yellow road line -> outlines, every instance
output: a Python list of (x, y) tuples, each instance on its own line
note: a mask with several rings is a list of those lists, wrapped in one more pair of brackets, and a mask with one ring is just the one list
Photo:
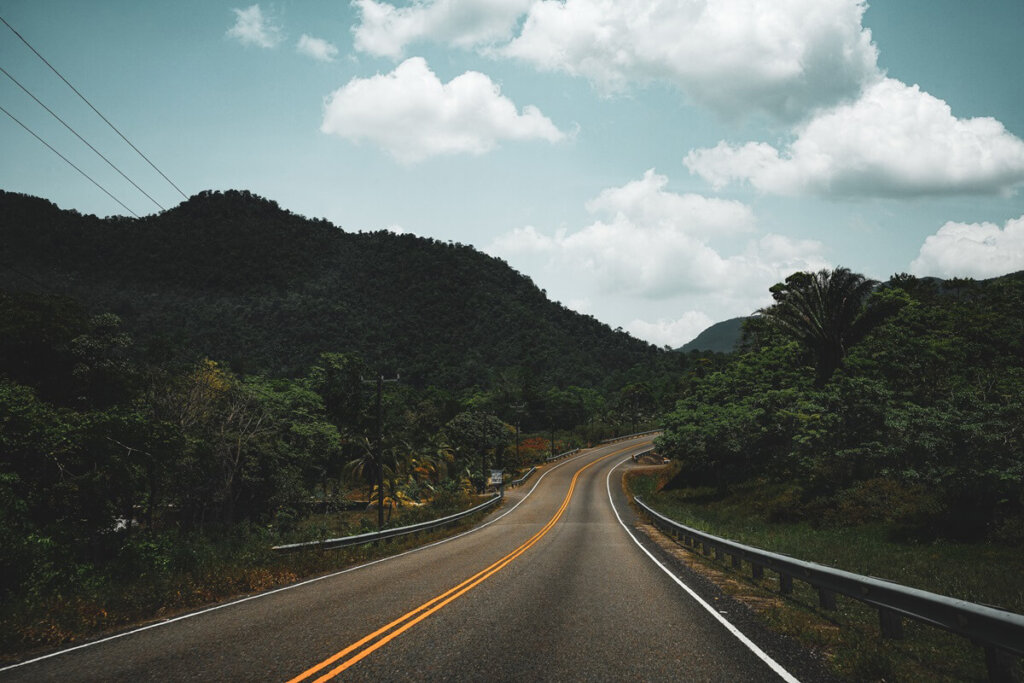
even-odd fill
[(319, 683), (330, 679), (347, 669), (429, 616), (471, 590), (523, 554), (552, 529), (567, 508), (579, 477), (587, 468), (636, 446), (634, 445), (605, 455), (579, 469), (572, 478), (569, 489), (560, 507), (543, 528), (520, 546), (499, 560), (452, 588), (359, 640), (288, 681), (287, 683), (299, 683), (379, 637), (381, 638), (314, 681)]

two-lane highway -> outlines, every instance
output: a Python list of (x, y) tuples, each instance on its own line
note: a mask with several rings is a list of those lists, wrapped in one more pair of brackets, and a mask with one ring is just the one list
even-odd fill
[(592, 449), (546, 470), (533, 485), (510, 494), (503, 508), (477, 529), (450, 540), (403, 555), (198, 614), (3, 671), (0, 680), (297, 680), (769, 680), (789, 676), (777, 664), (742, 640), (643, 552), (617, 517), (627, 505), (620, 487), (621, 463), (648, 442), (633, 441)]

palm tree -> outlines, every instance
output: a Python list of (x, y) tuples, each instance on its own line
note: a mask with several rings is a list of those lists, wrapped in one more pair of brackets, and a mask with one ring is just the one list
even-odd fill
[(776, 304), (758, 311), (770, 323), (785, 335), (800, 342), (814, 358), (817, 373), (816, 386), (823, 386), (841, 365), (849, 348), (864, 337), (867, 332), (881, 321), (884, 312), (879, 308), (867, 305), (868, 298), (878, 283), (843, 267), (832, 270), (823, 269), (815, 273), (797, 272), (786, 278), (785, 282), (774, 285), (770, 290)]
[[(375, 449), (373, 444), (367, 437), (360, 437), (353, 443), (356, 447), (354, 454), (350, 456), (343, 469), (345, 474), (354, 482), (362, 482), (368, 486), (368, 501), (372, 500), (373, 491), (375, 490), (377, 473), (377, 461)], [(385, 461), (385, 471), (387, 471), (386, 460)]]

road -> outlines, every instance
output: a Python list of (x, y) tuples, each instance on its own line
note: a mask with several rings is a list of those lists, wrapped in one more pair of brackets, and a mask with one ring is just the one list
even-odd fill
[(723, 623), (717, 610), (704, 607), (677, 580), (649, 557), (620, 522), (615, 510), (628, 522), (632, 516), (621, 488), (621, 467), (646, 442), (634, 441), (595, 448), (547, 468), (527, 485), (508, 494), (505, 504), (479, 527), (454, 539), (377, 563), (214, 609), (0, 672), (0, 681), (254, 680), (265, 681), (366, 680), (443, 680), (447, 681), (636, 680), (731, 681), (795, 680), (787, 671)]

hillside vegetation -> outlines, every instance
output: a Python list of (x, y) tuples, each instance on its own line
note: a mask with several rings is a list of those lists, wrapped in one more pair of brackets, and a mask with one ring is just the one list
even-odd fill
[(417, 386), (434, 385), (459, 388), (485, 384), (496, 370), (515, 367), (546, 383), (607, 388), (622, 384), (625, 372), (658, 357), (659, 349), (553, 302), (534, 283), (500, 261), (464, 245), (387, 232), (348, 233), (322, 220), (311, 220), (280, 209), (276, 203), (244, 192), (200, 193), (172, 210), (141, 219), (102, 219), (61, 210), (45, 200), (0, 191), (0, 231), (4, 244), (0, 288), (62, 294), (81, 302), (90, 313), (117, 313), (140, 346), (155, 357), (200, 355), (228, 362), (235, 371), (297, 377), (324, 351), (358, 351), (370, 366), (401, 375)]
[[(842, 268), (814, 273), (795, 273), (771, 289), (775, 303), (746, 322), (743, 346), (716, 371), (692, 377), (683, 398), (667, 416), (660, 448), (674, 460), (660, 475), (633, 479), (635, 490), (666, 515), (685, 524), (764, 549), (964, 600), (1024, 613), (1024, 319), (1024, 272), (986, 281), (919, 279), (902, 274), (881, 285)], [(777, 577), (736, 580), (745, 573), (733, 571), (718, 581), (729, 590), (747, 595), (760, 619), (822, 651), (831, 668), (844, 680), (979, 680), (985, 678), (985, 652), (969, 640), (909, 621), (905, 640), (880, 639), (877, 610), (842, 598), (836, 611), (818, 609), (818, 593), (807, 585), (780, 601)]]
[(772, 520), (807, 520), (825, 528), (885, 522), (906, 536), (1024, 542), (1024, 317), (1024, 272), (984, 282), (966, 280), (938, 281), (899, 276), (882, 286), (840, 269), (816, 274), (797, 273), (772, 289), (776, 303), (745, 324), (746, 346), (721, 370), (693, 380), (685, 396), (666, 417), (661, 449), (679, 462), (681, 470), (669, 487), (708, 486), (720, 499), (739, 489), (758, 491), (757, 512)]

